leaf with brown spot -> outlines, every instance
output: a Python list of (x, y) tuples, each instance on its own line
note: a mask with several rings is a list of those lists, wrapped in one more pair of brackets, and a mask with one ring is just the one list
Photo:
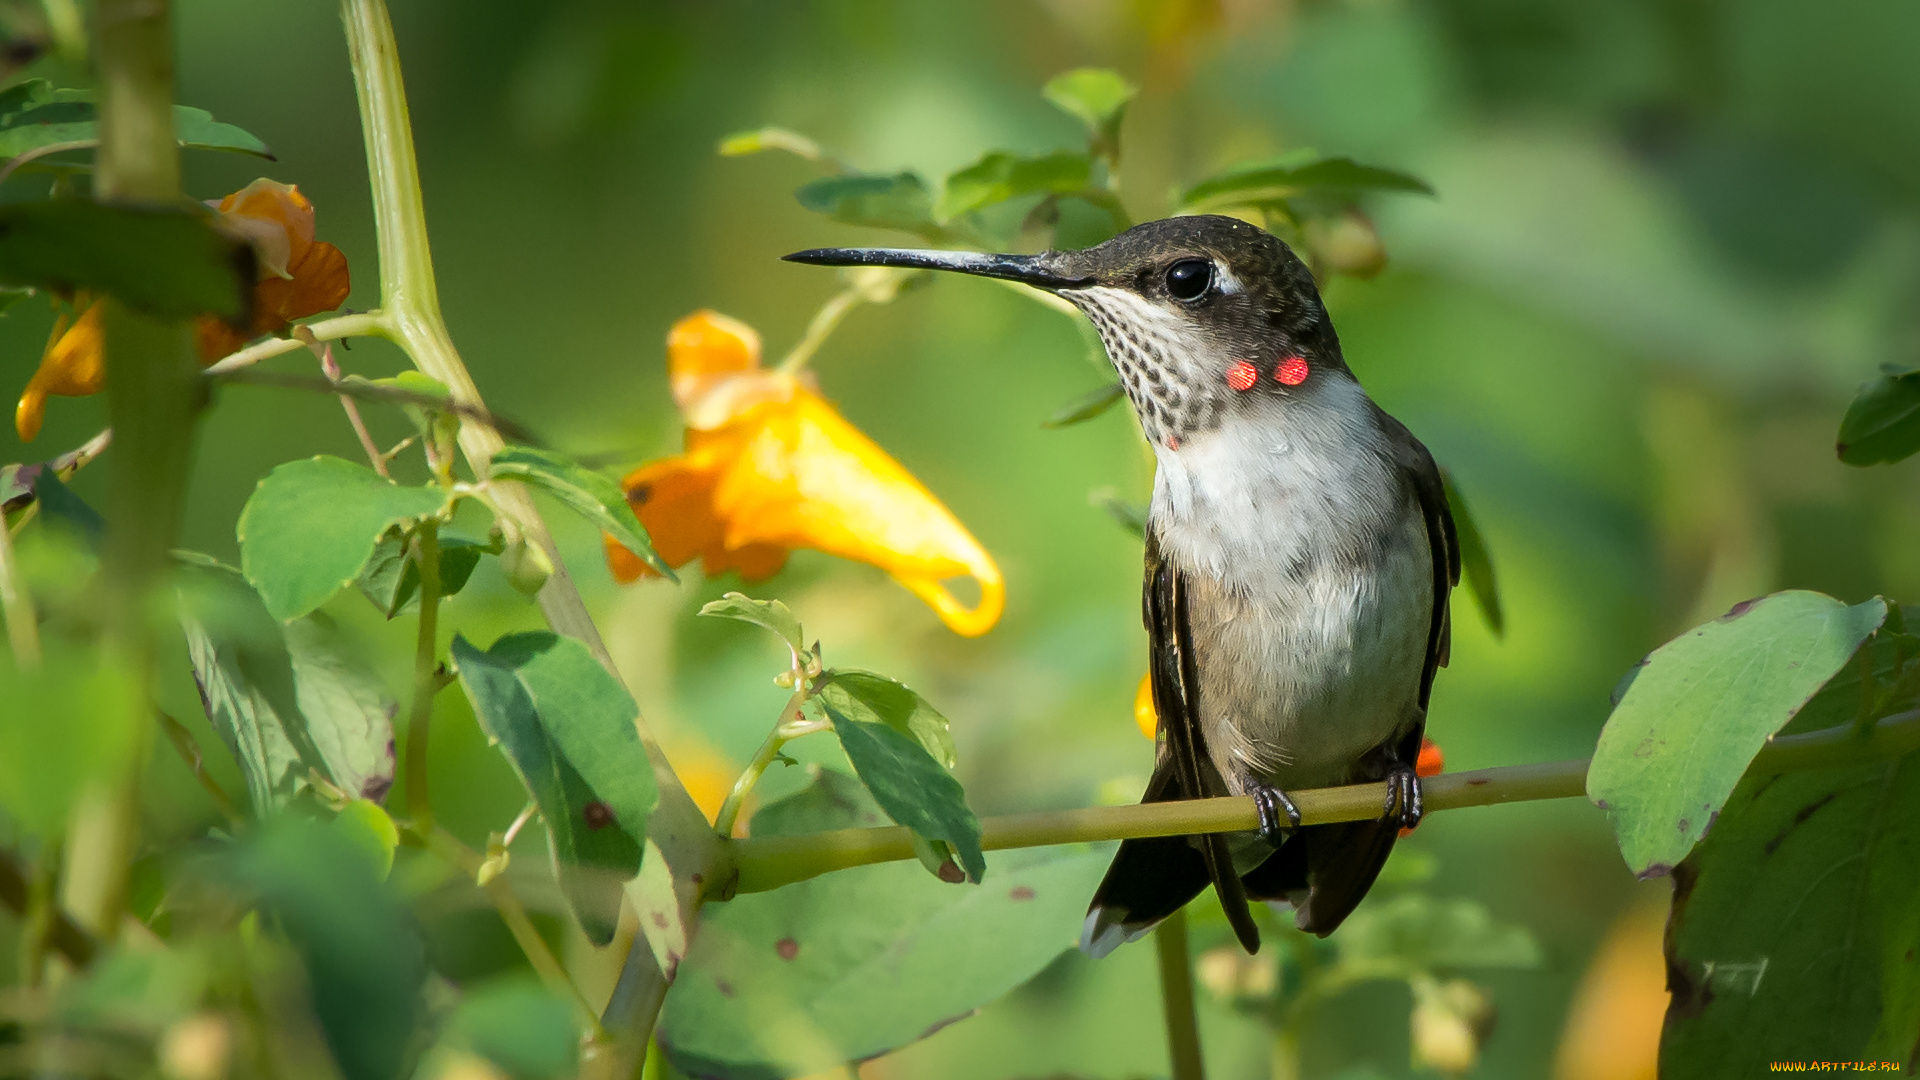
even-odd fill
[(630, 695), (578, 640), (544, 632), (505, 635), (483, 652), (456, 634), (450, 650), (481, 727), (496, 741), (525, 784), (545, 823), (561, 889), (587, 937), (599, 945), (611, 941), (618, 920), (623, 885), (641, 866), (647, 820), (658, 799), (653, 772), (633, 723), (639, 711)]
[[(708, 907), (657, 1027), (659, 1041), (676, 1070), (692, 1076), (727, 1078), (798, 1076), (835, 1070), (914, 1042), (1010, 992), (1074, 946), (1087, 903), (1110, 858), (1110, 851), (1081, 848), (992, 853), (987, 857), (994, 885), (944, 884), (909, 861), (850, 869)], [(859, 781), (834, 771), (815, 769), (813, 783), (799, 793), (761, 808), (749, 824), (755, 838), (883, 823), (885, 818)]]

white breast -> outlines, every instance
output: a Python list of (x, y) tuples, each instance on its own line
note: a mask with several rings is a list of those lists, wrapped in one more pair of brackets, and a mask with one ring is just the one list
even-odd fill
[(1356, 383), (1331, 377), (1312, 399), (1278, 405), (1268, 414), (1236, 418), (1173, 451), (1160, 446), (1151, 518), (1163, 553), (1185, 572), (1201, 687), (1200, 724), (1216, 765), (1237, 792), (1249, 777), (1292, 788), (1346, 782), (1358, 757), (1392, 737), (1415, 718), (1432, 611), (1432, 553), (1415, 496), (1393, 466)]

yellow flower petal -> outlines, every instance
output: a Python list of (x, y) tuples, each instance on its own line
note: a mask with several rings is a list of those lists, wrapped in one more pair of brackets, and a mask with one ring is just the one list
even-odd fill
[[(956, 632), (972, 637), (991, 629), (1004, 610), (1004, 581), (996, 564), (964, 526), (907, 471), (845, 419), (800, 377), (758, 369), (759, 341), (749, 327), (704, 310), (681, 321), (669, 337), (669, 364), (677, 402), (689, 418), (686, 454), (643, 466), (624, 479), (629, 498), (665, 562), (677, 566), (700, 554), (709, 574), (736, 568), (749, 579), (775, 572), (793, 548), (809, 548), (878, 566), (923, 600)], [(977, 582), (981, 598), (969, 608), (944, 583), (968, 575)], [(637, 560), (608, 548), (615, 575), (626, 581), (643, 573)]]
[(104, 384), (103, 310), (98, 303), (87, 300), (83, 295), (75, 300), (84, 307), (70, 326), (64, 314), (56, 324), (39, 366), (23, 392), (16, 407), (16, 430), (23, 441), (30, 441), (37, 435), (43, 423), (45, 403), (47, 396), (87, 396), (98, 392)]
[(1151, 678), (1150, 673), (1142, 676), (1138, 687), (1134, 704), (1134, 717), (1141, 732), (1149, 739), (1154, 739), (1157, 734), (1158, 717), (1152, 694)]

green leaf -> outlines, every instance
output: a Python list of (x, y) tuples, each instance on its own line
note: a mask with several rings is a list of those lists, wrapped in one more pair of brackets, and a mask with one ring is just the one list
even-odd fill
[(1118, 381), (1104, 385), (1070, 403), (1044, 421), (1042, 427), (1056, 429), (1071, 426), (1094, 418), (1106, 412), (1119, 402), (1125, 399), (1124, 387)]
[(66, 1025), (106, 1027), (123, 1031), (131, 1028), (157, 1039), (169, 1028), (202, 1010), (214, 970), (201, 943), (173, 938), (166, 949), (150, 950), (116, 949), (106, 953), (83, 972), (73, 973), (71, 981), (59, 992), (57, 1017)]
[(1139, 89), (1111, 69), (1081, 68), (1056, 76), (1044, 86), (1042, 92), (1046, 100), (1079, 119), (1088, 129), (1095, 152), (1112, 158), (1117, 156), (1118, 132), (1127, 106)]
[(1356, 910), (1333, 939), (1343, 963), (1358, 965), (1388, 964), (1416, 970), (1483, 968), (1539, 968), (1542, 958), (1538, 944), (1524, 927), (1498, 923), (1483, 905), (1470, 899), (1440, 899), (1417, 893), (1365, 904)]
[[(1106, 868), (1109, 850), (994, 852), (991, 885), (945, 885), (908, 863), (859, 867), (708, 907), (661, 1016), (658, 1038), (674, 1067), (689, 1075), (729, 1078), (797, 1076), (841, 1068), (917, 1041), (1008, 993), (1074, 947), (1090, 896)], [(831, 770), (816, 770), (812, 786), (762, 808), (750, 821), (756, 837), (885, 824), (885, 819), (857, 781)]]
[(621, 544), (668, 580), (679, 580), (671, 568), (655, 553), (648, 535), (617, 483), (602, 474), (585, 468), (557, 453), (512, 445), (495, 454), (489, 467), (493, 479), (517, 480), (551, 494)]
[(169, 209), (105, 204), (77, 198), (0, 205), (0, 283), (65, 291), (82, 287), (112, 294), (132, 308), (164, 318), (184, 318), (208, 312), (238, 322), (250, 311), (255, 281), (255, 256), (246, 242), (215, 228), (211, 214), (197, 209)]
[(955, 749), (948, 720), (920, 695), (904, 684), (875, 673), (854, 669), (836, 669), (825, 673), (815, 684), (815, 692), (824, 704), (855, 720), (884, 724), (913, 739), (947, 770), (955, 766)]
[(468, 990), (448, 1023), (447, 1031), (454, 1041), (487, 1059), (514, 1080), (554, 1080), (575, 1075), (580, 1045), (569, 1004), (535, 982), (507, 978)]
[(920, 743), (887, 724), (857, 719), (825, 696), (815, 698), (827, 714), (854, 769), (878, 803), (892, 819), (930, 841), (950, 844), (969, 879), (978, 883), (986, 869), (980, 844), (981, 828), (976, 816), (967, 805), (962, 787), (942, 763)]
[(67, 529), (93, 549), (98, 550), (104, 540), (106, 525), (104, 518), (61, 481), (56, 470), (42, 467), (34, 475), (31, 482), (34, 496), (46, 520), (52, 521)]
[(590, 940), (603, 945), (612, 940), (620, 909), (622, 883), (635, 875), (644, 851), (646, 822), (658, 799), (652, 767), (634, 727), (639, 710), (626, 690), (579, 641), (543, 631), (505, 635), (484, 653), (456, 634), (451, 647), (460, 678), (484, 730), (498, 743), (530, 792), (546, 825), (558, 879), (574, 913)]
[(1085, 153), (1058, 152), (1042, 156), (1028, 157), (1000, 151), (986, 153), (979, 161), (947, 176), (940, 198), (936, 215), (942, 222), (1019, 196), (1037, 193), (1070, 193), (1087, 189), (1090, 183), (1091, 161)]
[(684, 877), (677, 880), (659, 847), (649, 838), (637, 874), (625, 884), (624, 891), (646, 940), (662, 973), (671, 981), (688, 950), (689, 930), (683, 914), (697, 909), (698, 884)]
[(1272, 162), (1236, 167), (1202, 181), (1182, 193), (1178, 202), (1186, 209), (1254, 204), (1321, 192), (1348, 194), (1373, 190), (1434, 195), (1433, 188), (1418, 178), (1399, 171), (1359, 164), (1346, 157), (1321, 158), (1302, 164)]
[(142, 713), (137, 685), (124, 668), (102, 662), (98, 657), (50, 647), (40, 666), (28, 672), (15, 667), (10, 653), (0, 649), (0, 811), (27, 832), (49, 839), (62, 835), (76, 796), (93, 779), (121, 774), (131, 758)]
[[(10, 158), (40, 147), (63, 143), (86, 142), (98, 140), (98, 110), (89, 91), (55, 90), (44, 80), (33, 79), (8, 89), (0, 105), (0, 158)], [(176, 140), (181, 147), (232, 151), (270, 159), (274, 158), (266, 144), (240, 127), (216, 121), (205, 110), (177, 105), (173, 108)]]
[(1145, 507), (1126, 500), (1110, 489), (1099, 489), (1089, 494), (1089, 501), (1107, 513), (1112, 520), (1138, 539), (1144, 539), (1147, 511)]
[[(354, 584), (389, 620), (404, 612), (418, 596), (419, 566), (411, 557), (402, 530), (390, 529), (381, 539)], [(458, 594), (469, 580), (487, 546), (471, 540), (442, 534), (439, 538), (439, 570), (442, 599)]]
[(743, 156), (774, 150), (782, 150), (811, 161), (825, 161), (826, 155), (816, 141), (800, 133), (780, 127), (766, 127), (756, 130), (736, 133), (723, 139), (718, 148), (718, 153), (723, 156)]
[(379, 801), (392, 785), (395, 767), (392, 720), (398, 705), (377, 677), (348, 649), (331, 622), (311, 615), (284, 626), (270, 615), (258, 595), (236, 571), (201, 556), (188, 555), (178, 575), (180, 615), (194, 678), (211, 723), (240, 766), (256, 813), (264, 817), (283, 806), (305, 786), (308, 770), (316, 770), (348, 794)]
[(1454, 523), (1464, 580), (1489, 626), (1497, 638), (1504, 635), (1504, 616), (1490, 551), (1464, 499), (1448, 473), (1442, 470), (1441, 477), (1446, 499)]
[(424, 948), (404, 908), (376, 877), (365, 855), (347, 838), (322, 825), (288, 815), (258, 830), (233, 856), (237, 877), (257, 893), (262, 906), (296, 949), (306, 969), (309, 1003), (344, 1080), (390, 1080), (403, 1074), (425, 1012), (422, 991), (427, 972)]
[(286, 621), (311, 612), (360, 575), (382, 537), (391, 527), (443, 511), (449, 496), (436, 486), (402, 487), (365, 466), (328, 455), (280, 465), (260, 482), (242, 510), (238, 525), (243, 571), (275, 617)]
[(796, 616), (779, 600), (758, 600), (737, 592), (727, 592), (721, 599), (704, 604), (698, 614), (704, 616), (731, 619), (762, 627), (776, 635), (789, 647), (798, 662), (809, 655), (803, 629)]
[(1842, 668), (1886, 617), (1886, 602), (1877, 598), (1852, 607), (1817, 592), (1789, 591), (1737, 605), (1732, 611), (1663, 645), (1645, 659), (1603, 729), (1587, 779), (1588, 797), (1607, 813), (1629, 868), (1642, 878), (1669, 872), (1708, 830), (1756, 753)]
[(298, 709), (307, 735), (320, 758), (319, 767), (334, 785), (351, 794), (378, 801), (384, 798), (394, 779), (393, 718), (398, 710), (397, 700), (330, 618), (318, 611), (283, 625)]
[(399, 841), (398, 829), (390, 816), (378, 803), (365, 799), (356, 799), (344, 806), (329, 826), (365, 857), (379, 879), (385, 880), (390, 873)]
[(1673, 911), (1666, 937), (1668, 981), (1673, 993), (1661, 1041), (1660, 1074), (1675, 1077), (1756, 1076), (1777, 1060), (1912, 1061), (1920, 1025), (1920, 861), (1920, 755), (1909, 754), (1895, 761), (1743, 779), (1713, 831), (1675, 871)]
[(923, 180), (911, 171), (894, 175), (858, 174), (829, 177), (814, 181), (798, 189), (794, 194), (803, 207), (844, 223), (911, 232), (935, 242), (942, 242), (948, 235), (934, 220), (931, 197)]
[(1837, 437), (1836, 448), (1841, 462), (1857, 466), (1900, 461), (1920, 450), (1920, 370), (1885, 364), (1878, 379), (1863, 386), (1845, 414)]

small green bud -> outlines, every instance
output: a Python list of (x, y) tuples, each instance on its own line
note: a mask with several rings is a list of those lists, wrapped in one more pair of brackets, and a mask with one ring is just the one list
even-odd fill
[(553, 564), (543, 548), (522, 538), (516, 538), (508, 543), (499, 556), (502, 571), (516, 590), (530, 597), (535, 595), (553, 573)]

